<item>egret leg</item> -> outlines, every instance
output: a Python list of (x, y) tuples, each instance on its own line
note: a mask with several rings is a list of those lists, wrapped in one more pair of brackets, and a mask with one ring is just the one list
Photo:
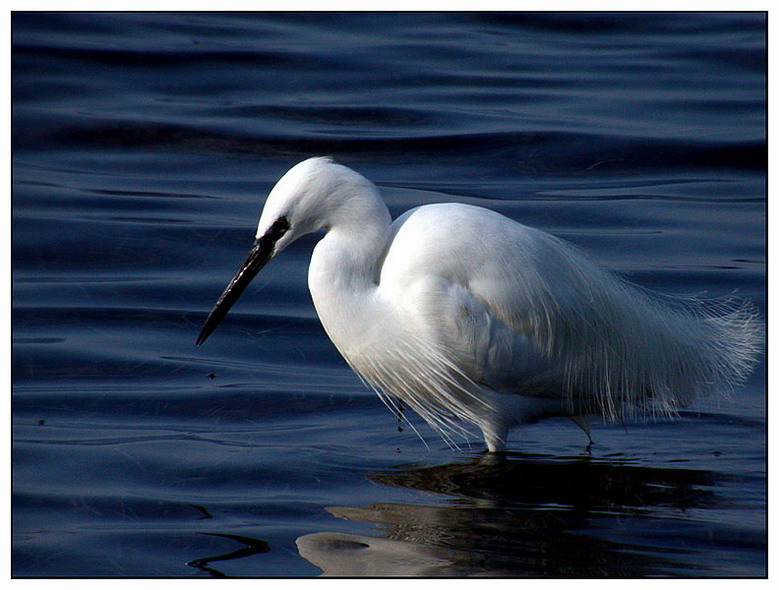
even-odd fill
[(486, 424), (481, 426), (484, 439), (487, 445), (488, 452), (492, 453), (497, 452), (503, 452), (506, 448), (506, 443), (508, 435), (508, 427), (491, 424)]
[(568, 416), (569, 420), (575, 424), (584, 432), (588, 439), (589, 445), (593, 445), (593, 441), (590, 434), (591, 424), (589, 416), (585, 415), (578, 415), (576, 416)]
[(585, 448), (585, 453), (591, 454), (592, 445), (594, 444), (590, 433), (590, 429), (591, 425), (589, 416), (583, 415), (579, 415), (577, 416), (570, 416), (569, 419), (581, 429), (586, 435), (588, 439), (588, 442)]

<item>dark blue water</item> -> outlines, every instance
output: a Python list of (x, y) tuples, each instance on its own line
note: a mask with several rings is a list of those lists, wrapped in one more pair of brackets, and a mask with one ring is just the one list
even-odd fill
[(594, 425), (591, 455), (580, 430), (562, 418), (526, 426), (513, 435), (510, 454), (501, 461), (483, 456), (478, 435), (456, 452), (411, 415), (426, 444), (366, 390), (333, 349), (316, 318), (306, 286), (306, 266), (315, 237), (301, 240), (266, 268), (204, 347), (193, 345), (206, 314), (252, 243), (257, 217), (268, 189), (293, 164), (311, 155), (331, 154), (379, 184), (394, 215), (421, 203), (456, 201), (481, 204), (572, 241), (630, 280), (666, 293), (748, 296), (766, 313), (766, 18), (764, 14), (13, 14), (13, 572), (15, 576), (258, 576), (376, 575), (515, 576), (764, 576), (766, 572), (766, 452), (765, 363), (731, 398), (704, 402), (672, 421)]

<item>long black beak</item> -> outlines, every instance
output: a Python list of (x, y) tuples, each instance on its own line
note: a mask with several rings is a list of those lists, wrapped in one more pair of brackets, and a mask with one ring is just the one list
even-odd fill
[(239, 298), (249, 284), (258, 273), (273, 257), (275, 253), (275, 245), (278, 240), (289, 228), (289, 224), (286, 219), (282, 217), (275, 222), (265, 235), (255, 241), (246, 259), (222, 293), (208, 316), (196, 341), (196, 345), (202, 344), (215, 329), (233, 305)]

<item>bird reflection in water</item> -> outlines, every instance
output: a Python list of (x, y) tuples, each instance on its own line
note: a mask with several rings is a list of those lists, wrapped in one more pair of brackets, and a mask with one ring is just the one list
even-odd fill
[(684, 514), (688, 509), (712, 507), (722, 502), (712, 488), (719, 476), (709, 471), (648, 467), (628, 463), (578, 458), (558, 459), (513, 454), (502, 457), (489, 456), (433, 467), (406, 467), (370, 475), (371, 479), (382, 484), (447, 496), (443, 502), (432, 505), (387, 503), (358, 507), (330, 507), (327, 511), (346, 520), (375, 523), (384, 534), (376, 536), (328, 532), (306, 535), (296, 540), (301, 555), (329, 576), (467, 576), (638, 577), (660, 575), (707, 575), (685, 562), (684, 554), (695, 550), (662, 545), (682, 527), (696, 527)]

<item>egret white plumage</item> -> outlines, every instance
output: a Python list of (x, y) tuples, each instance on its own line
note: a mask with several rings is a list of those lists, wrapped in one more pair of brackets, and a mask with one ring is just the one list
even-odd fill
[(582, 251), (546, 233), (520, 224), (488, 209), (461, 204), (435, 204), (414, 208), (393, 222), (376, 186), (358, 173), (321, 156), (298, 163), (279, 180), (266, 199), (251, 252), (219, 298), (203, 327), (196, 344), (204, 342), (261, 268), (299, 237), (323, 229), (326, 233), (313, 250), (309, 270), (309, 289), (324, 329), (348, 363), (392, 409), (400, 399), (451, 442), (462, 421), (480, 427), (489, 451), (503, 450), (511, 427), (548, 417), (567, 416), (582, 424), (581, 417), (594, 414), (615, 420), (637, 410), (669, 416), (699, 396), (736, 387), (753, 370), (761, 345), (763, 323), (749, 302), (707, 302), (659, 297), (628, 283), (595, 265)]

